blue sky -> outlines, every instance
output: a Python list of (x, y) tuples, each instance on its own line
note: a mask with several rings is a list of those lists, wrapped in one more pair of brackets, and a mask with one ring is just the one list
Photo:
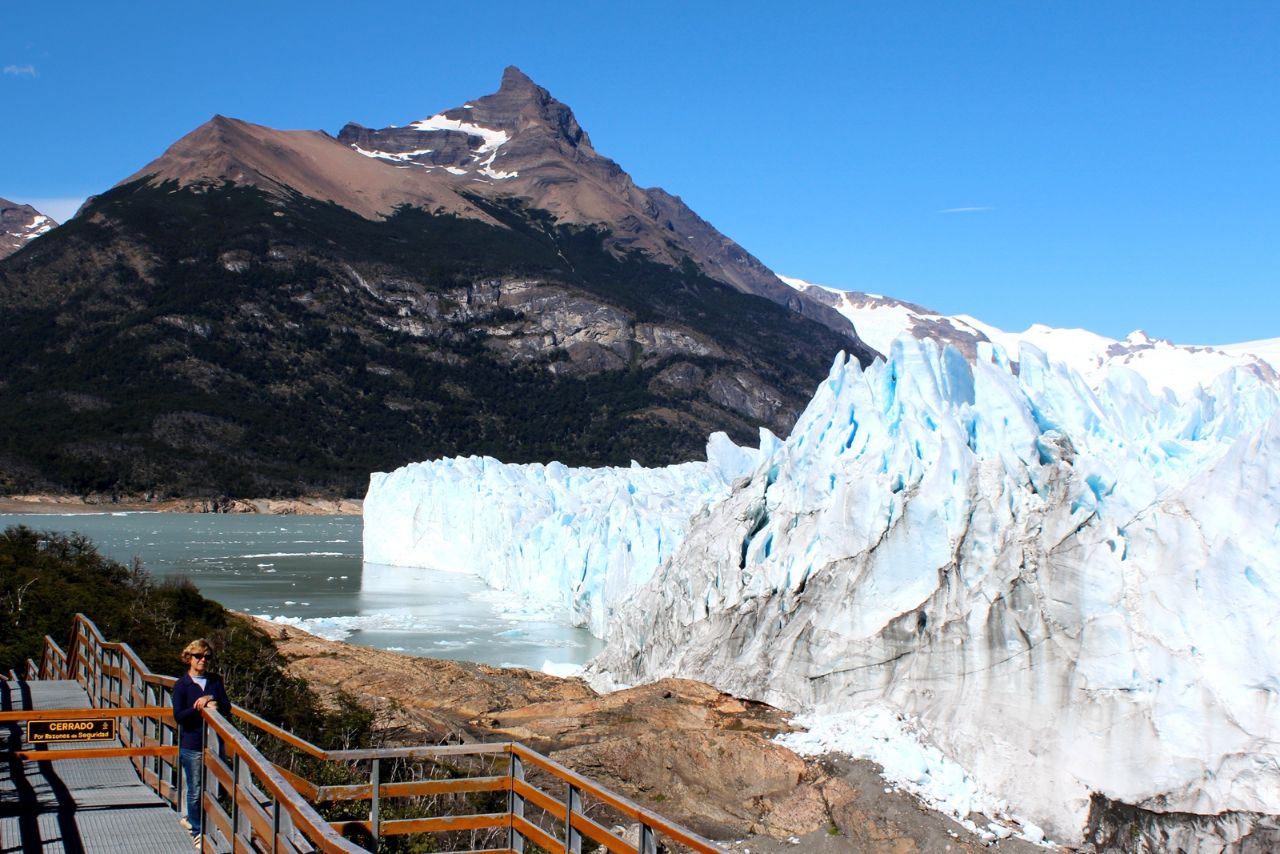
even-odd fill
[(0, 4), (0, 196), (39, 204), (101, 192), (217, 112), (276, 127), (337, 130), (350, 119), (372, 126), (406, 123), (495, 90), (504, 65), (516, 64), (573, 109), (598, 150), (618, 161), (641, 185), (667, 188), (778, 272), (836, 286), (883, 293), (1016, 330), (1034, 323), (1083, 327), (1119, 338), (1135, 327), (1183, 343), (1221, 343), (1280, 335), (1280, 2), (1101, 2), (647, 3), (334, 4), (232, 1), (215, 4), (62, 2)]

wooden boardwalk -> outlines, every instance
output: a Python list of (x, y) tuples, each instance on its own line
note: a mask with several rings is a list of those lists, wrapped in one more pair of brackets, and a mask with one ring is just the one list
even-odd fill
[[(145, 854), (195, 851), (189, 835), (178, 823), (178, 814), (150, 788), (142, 783), (127, 757), (49, 762), (26, 762), (15, 759), (0, 763), (0, 854), (34, 854), (38, 852), (66, 852), (70, 854)], [(0, 709), (7, 711), (37, 709), (89, 708), (86, 691), (75, 681), (0, 681)], [(4, 724), (0, 726), (0, 751), (23, 749), (25, 730), (21, 724)], [(113, 746), (102, 742), (86, 745), (48, 745), (49, 750)]]

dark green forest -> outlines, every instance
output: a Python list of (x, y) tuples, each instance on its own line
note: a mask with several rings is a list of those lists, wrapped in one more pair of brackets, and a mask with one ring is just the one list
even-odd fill
[[(608, 248), (609, 235), (599, 229), (554, 225), (547, 214), (511, 203), (472, 199), (505, 227), (405, 207), (386, 220), (373, 222), (334, 205), (296, 197), (285, 205), (253, 188), (228, 186), (200, 191), (138, 182), (98, 196), (85, 213), (0, 264), (0, 490), (169, 496), (363, 495), (370, 472), (438, 456), (484, 454), (510, 462), (559, 460), (571, 465), (664, 464), (701, 457), (708, 433), (721, 428), (740, 441), (752, 441), (763, 422), (707, 400), (703, 390), (656, 381), (673, 363), (706, 378), (717, 371), (748, 372), (779, 394), (791, 420), (828, 369), (834, 353), (854, 342), (796, 313), (708, 278), (689, 263), (678, 269)], [(551, 281), (625, 313), (633, 322), (658, 321), (710, 337), (722, 350), (714, 356), (636, 354), (627, 367), (592, 372), (552, 370), (566, 355), (552, 346), (530, 361), (513, 362), (488, 344), (496, 328), (520, 319), (510, 308), (469, 309), (464, 321), (445, 304), (418, 335), (388, 328), (389, 303), (352, 284), (355, 267), (405, 289), (403, 306), (416, 306), (481, 282), (516, 276)]]
[(244, 620), (201, 594), (188, 579), (168, 579), (158, 582), (139, 564), (127, 565), (104, 558), (84, 536), (38, 532), (21, 525), (0, 532), (0, 671), (25, 674), (28, 658), (38, 664), (46, 634), (67, 651), (74, 615), (82, 612), (94, 621), (108, 641), (126, 641), (152, 672), (176, 676), (184, 672), (180, 651), (192, 638), (205, 637), (215, 649), (215, 671), (223, 675), (231, 700), (322, 746), (366, 746), (373, 736), (373, 715), (349, 697), (341, 699), (338, 711), (326, 710), (304, 681), (285, 675), (283, 661), (270, 640)]

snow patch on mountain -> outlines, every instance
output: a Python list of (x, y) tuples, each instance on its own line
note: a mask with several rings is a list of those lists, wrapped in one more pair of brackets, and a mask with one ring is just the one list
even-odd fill
[(1280, 372), (1280, 338), (1274, 338), (1224, 345), (1219, 345), (1216, 349), (1239, 356), (1245, 355), (1253, 356), (1266, 361), (1276, 370)]
[(479, 137), (483, 140), (483, 145), (474, 151), (478, 155), (493, 152), (510, 140), (510, 136), (506, 131), (484, 127), (470, 122), (450, 118), (443, 114), (438, 114), (412, 123), (410, 127), (422, 131), (438, 131), (443, 130), (460, 132)]
[(358, 153), (367, 157), (398, 162), (412, 161), (413, 158), (432, 153), (433, 149), (428, 148), (396, 153), (367, 150), (353, 144), (352, 148)]
[(31, 240), (53, 229), (57, 224), (52, 221), (49, 217), (42, 215), (38, 215), (33, 218), (31, 222), (24, 227), (22, 237), (26, 240)]
[(1182, 398), (1196, 388), (1206, 386), (1225, 371), (1238, 367), (1255, 373), (1262, 379), (1280, 388), (1280, 376), (1271, 362), (1250, 351), (1230, 345), (1219, 347), (1179, 345), (1163, 339), (1153, 338), (1138, 329), (1121, 340), (1112, 339), (1083, 329), (1063, 329), (1037, 324), (1020, 333), (1007, 333), (966, 315), (958, 315), (956, 320), (982, 332), (991, 340), (1003, 346), (1012, 355), (1016, 355), (1024, 344), (1029, 344), (1048, 354), (1050, 358), (1067, 363), (1096, 385), (1114, 368), (1127, 368), (1138, 372), (1150, 385), (1167, 388)]
[(943, 315), (918, 305), (877, 294), (846, 291), (815, 284), (793, 277), (779, 276), (780, 280), (798, 291), (809, 295), (831, 306), (851, 322), (857, 334), (863, 341), (882, 354), (887, 354), (894, 340), (904, 334), (919, 338), (927, 337), (956, 346), (968, 355), (972, 355), (977, 341), (988, 340), (982, 332), (955, 318)]
[(0, 259), (17, 251), (32, 240), (49, 232), (58, 225), (54, 220), (29, 205), (20, 204), (0, 198)]

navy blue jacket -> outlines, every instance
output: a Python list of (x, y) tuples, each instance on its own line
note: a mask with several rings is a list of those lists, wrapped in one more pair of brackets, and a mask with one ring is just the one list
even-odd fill
[(199, 750), (203, 748), (202, 717), (200, 711), (194, 708), (195, 701), (207, 694), (213, 696), (219, 712), (225, 716), (231, 712), (231, 704), (220, 677), (213, 675), (207, 676), (206, 688), (202, 690), (189, 674), (184, 674), (175, 684), (172, 695), (175, 720), (180, 727), (180, 737), (179, 744), (182, 749)]

